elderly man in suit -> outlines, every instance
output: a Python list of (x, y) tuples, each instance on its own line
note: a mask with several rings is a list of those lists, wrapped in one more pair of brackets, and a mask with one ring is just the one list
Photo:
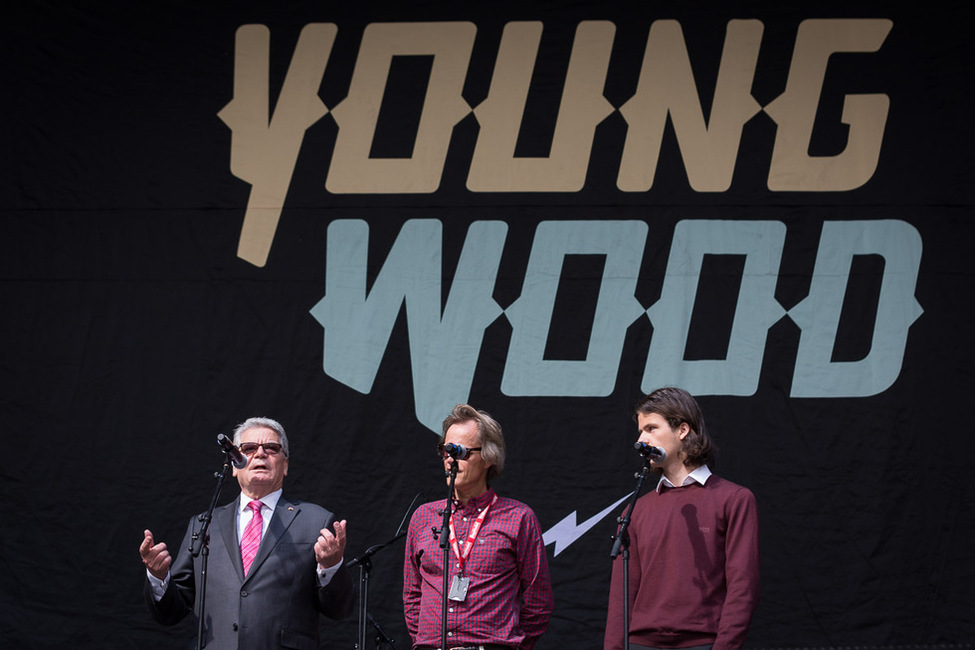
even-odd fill
[[(233, 502), (215, 509), (209, 531), (210, 539), (204, 629), (206, 648), (215, 649), (318, 648), (318, 613), (337, 619), (348, 615), (354, 607), (353, 585), (343, 563), (346, 535), (346, 521), (336, 521), (332, 513), (316, 505), (287, 498), (281, 489), (288, 470), (289, 443), (282, 425), (268, 418), (250, 418), (235, 429), (234, 442), (249, 461), (246, 466), (233, 472), (241, 488), (241, 496)], [(140, 553), (147, 570), (146, 603), (157, 622), (174, 625), (192, 611), (199, 615), (197, 592), (201, 578), (201, 557), (193, 558), (190, 549), (192, 535), (200, 526), (199, 517), (193, 517), (174, 562), (165, 543), (157, 543), (149, 529), (145, 531)]]

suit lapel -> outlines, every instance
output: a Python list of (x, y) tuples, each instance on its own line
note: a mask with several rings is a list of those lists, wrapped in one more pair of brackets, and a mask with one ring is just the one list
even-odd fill
[(237, 537), (237, 514), (241, 497), (239, 495), (236, 500), (217, 510), (214, 516), (214, 521), (223, 539), (224, 545), (230, 557), (232, 566), (234, 566), (240, 580), (244, 579), (239, 541)]
[[(260, 547), (248, 574), (245, 582), (255, 575), (278, 543), (285, 532), (293, 522), (300, 509), (296, 504), (282, 495), (276, 506), (265, 535), (262, 539)], [(242, 566), (239, 556), (237, 563), (241, 568), (242, 575)]]

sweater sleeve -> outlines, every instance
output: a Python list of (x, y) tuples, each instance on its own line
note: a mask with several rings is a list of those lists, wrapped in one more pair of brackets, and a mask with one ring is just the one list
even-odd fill
[(754, 495), (746, 488), (740, 488), (734, 498), (729, 501), (728, 524), (726, 543), (726, 565), (725, 570), (727, 591), (719, 622), (718, 632), (712, 650), (737, 650), (743, 646), (759, 596), (759, 531), (757, 507)]

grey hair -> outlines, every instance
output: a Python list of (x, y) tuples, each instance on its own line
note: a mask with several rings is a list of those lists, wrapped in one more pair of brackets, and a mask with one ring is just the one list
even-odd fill
[(481, 454), (483, 459), (492, 465), (488, 469), (487, 479), (491, 480), (500, 475), (504, 466), (506, 454), (505, 442), (500, 424), (486, 412), (465, 404), (458, 404), (453, 409), (448, 417), (443, 421), (440, 441), (442, 445), (447, 431), (452, 425), (471, 421), (476, 422), (479, 436), (479, 444), (482, 448)]
[(233, 443), (239, 446), (242, 433), (249, 429), (260, 428), (266, 428), (272, 430), (278, 435), (282, 450), (285, 458), (289, 457), (289, 442), (283, 426), (274, 419), (263, 417), (252, 417), (237, 425), (233, 433)]

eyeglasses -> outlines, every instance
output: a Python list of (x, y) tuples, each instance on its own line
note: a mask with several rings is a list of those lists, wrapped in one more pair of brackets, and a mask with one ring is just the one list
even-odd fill
[[(437, 447), (439, 455), (444, 458), (451, 457), (446, 452), (444, 443), (440, 443)], [(469, 453), (480, 452), (482, 448), (480, 447), (472, 447), (470, 448), (466, 448), (468, 455), (459, 459), (464, 460), (469, 456)]]
[(257, 452), (258, 448), (262, 447), (267, 455), (274, 456), (282, 451), (282, 444), (270, 442), (262, 443), (248, 442), (246, 443), (242, 443), (239, 447), (240, 451), (245, 455), (250, 456)]

